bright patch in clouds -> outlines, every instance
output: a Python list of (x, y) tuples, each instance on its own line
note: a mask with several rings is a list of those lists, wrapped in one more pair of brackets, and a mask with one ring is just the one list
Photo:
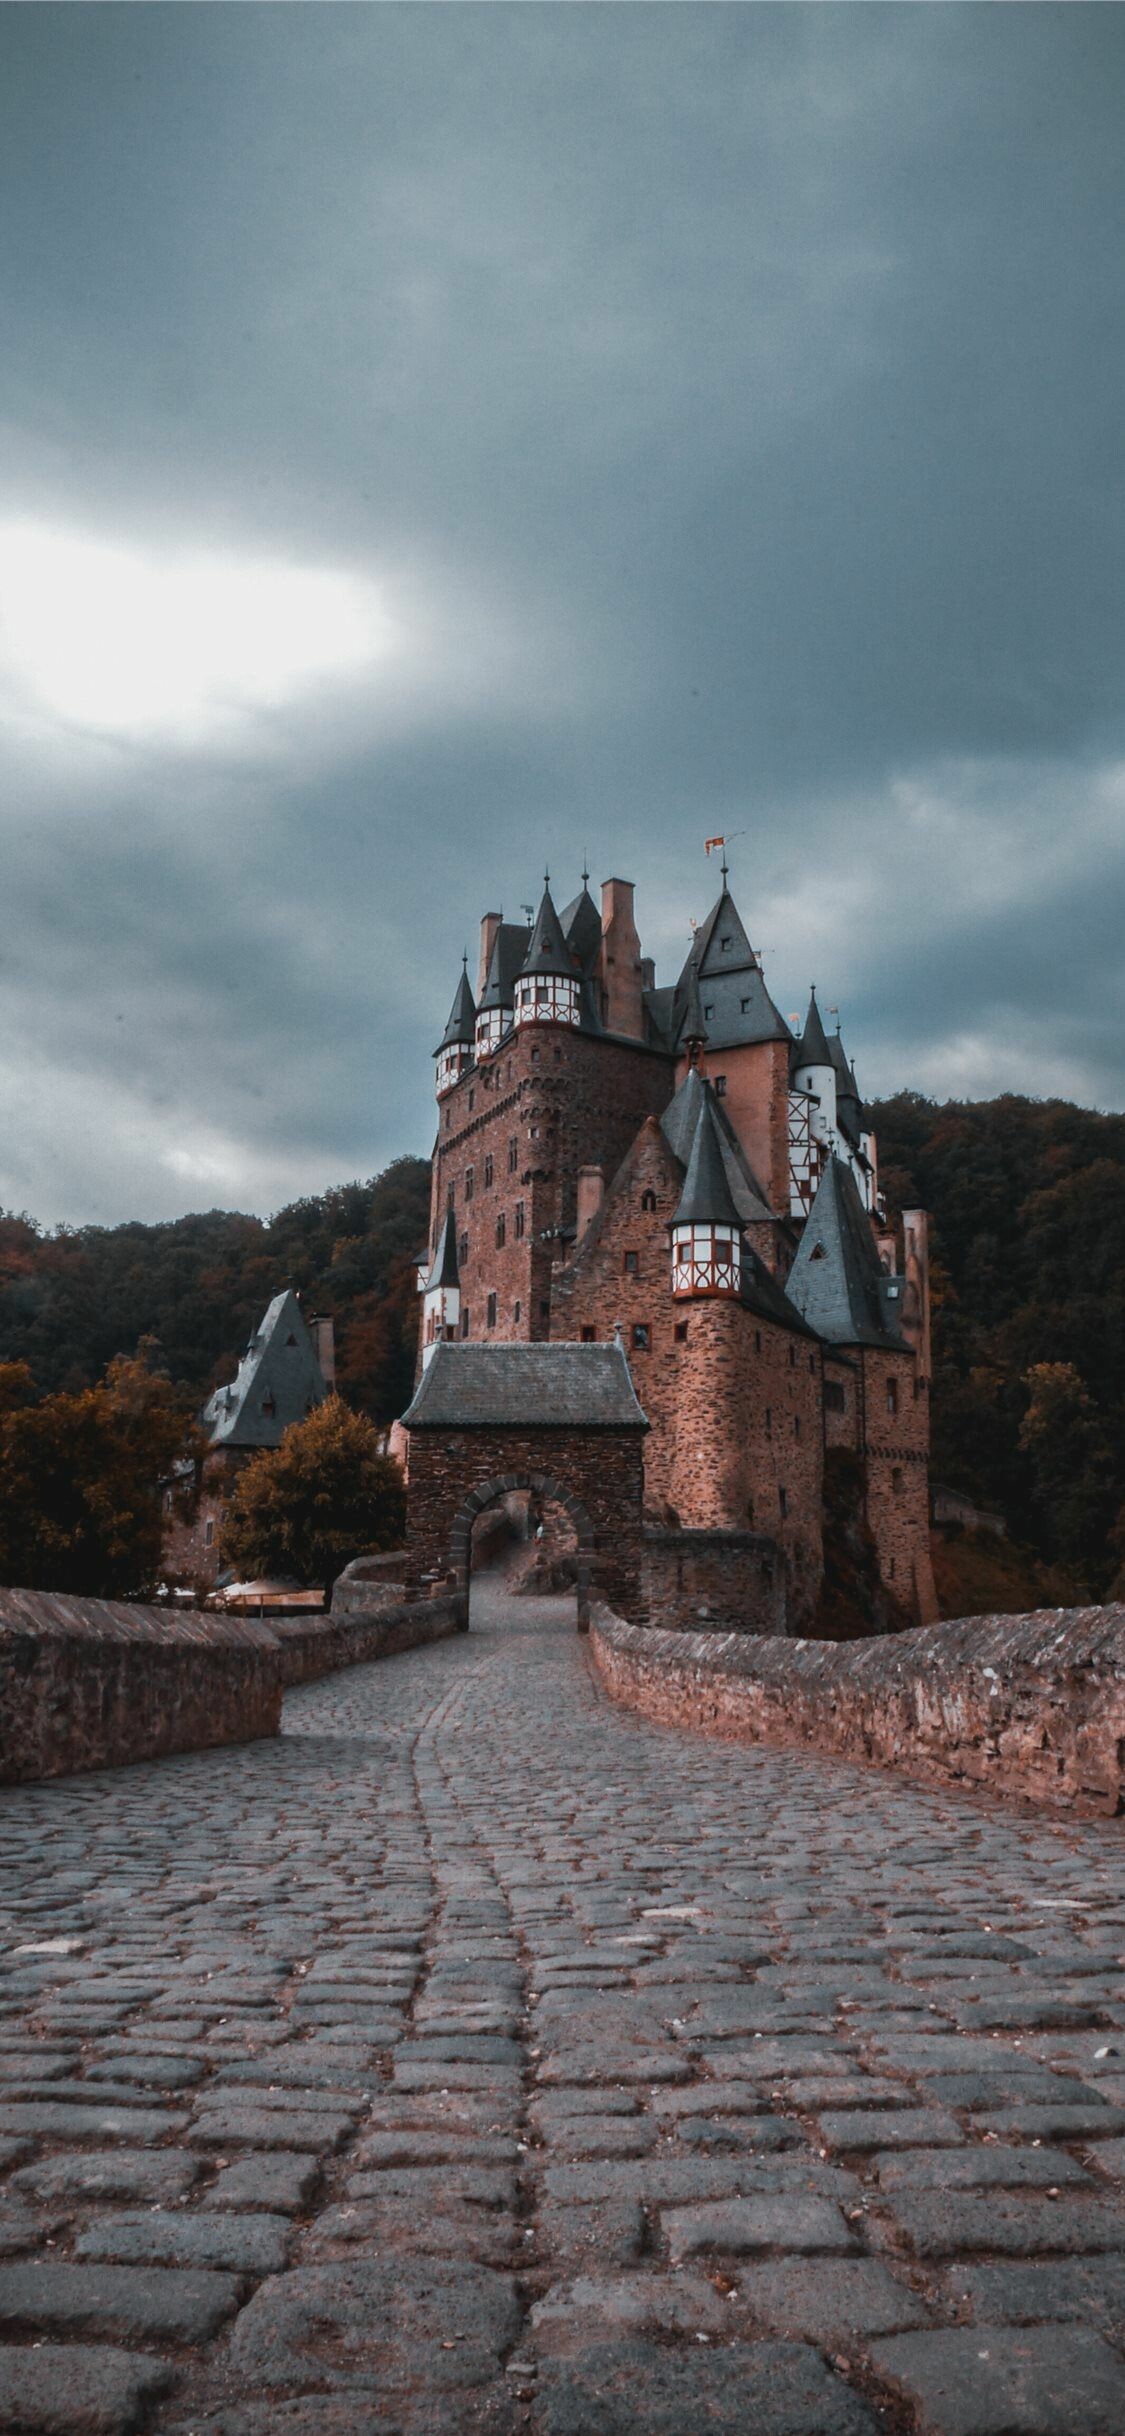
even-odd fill
[(327, 686), (352, 680), (389, 656), (396, 634), (374, 585), (338, 570), (203, 551), (160, 551), (106, 541), (28, 519), (0, 522), (0, 686), (16, 714), (135, 741), (172, 739), (186, 745), (223, 735), (248, 715), (272, 713)]

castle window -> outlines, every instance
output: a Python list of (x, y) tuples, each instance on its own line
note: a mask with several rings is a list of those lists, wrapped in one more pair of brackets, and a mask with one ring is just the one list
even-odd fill
[(740, 1002), (740, 1010), (744, 1015), (750, 1010), (750, 1001), (748, 997), (743, 997)]
[(903, 1473), (900, 1467), (896, 1466), (892, 1468), (891, 1481), (892, 1492), (897, 1495), (901, 1493), (903, 1485)]
[(721, 936), (720, 947), (722, 952), (729, 952), (732, 944), (731, 935)]
[(641, 1204), (642, 1210), (648, 1212), (654, 1212), (657, 1206), (655, 1193), (651, 1190), (646, 1190), (642, 1195)]
[(287, 1348), (296, 1348), (297, 1344), (297, 1339), (292, 1330), (287, 1336), (285, 1343)]
[(495, 1292), (490, 1292), (487, 1297), (486, 1308), (486, 1323), (489, 1329), (495, 1328), (497, 1315), (497, 1297)]
[(496, 1248), (500, 1249), (504, 1248), (506, 1237), (506, 1220), (505, 1215), (502, 1211), (497, 1217), (495, 1234)]
[(650, 1350), (650, 1326), (646, 1323), (634, 1323), (632, 1330), (632, 1344), (634, 1350)]
[(795, 1440), (799, 1441), (801, 1436), (801, 1422), (799, 1416), (794, 1416), (794, 1436)]
[(518, 1142), (516, 1138), (512, 1138), (509, 1142), (508, 1149), (508, 1171), (512, 1173), (516, 1172), (518, 1165)]
[(468, 1338), (470, 1331), (470, 1316), (468, 1308), (464, 1308), (461, 1317), (461, 1334), (462, 1338)]
[(772, 1408), (767, 1407), (765, 1410), (765, 1430), (767, 1435), (772, 1435)]
[(540, 1063), (540, 1050), (538, 1046), (534, 1046), (531, 1051), (531, 1063), (536, 1064)]
[(516, 1203), (514, 1217), (514, 1232), (517, 1239), (523, 1239), (525, 1228), (525, 1203), (521, 1200)]
[(593, 1326), (587, 1325), (583, 1325), (581, 1329), (581, 1341), (586, 1343), (595, 1341), (596, 1332)]
[(522, 1309), (521, 1299), (517, 1298), (514, 1303), (513, 1310), (513, 1321), (516, 1326), (520, 1324)]
[(204, 1547), (209, 1548), (213, 1545), (214, 1537), (214, 1520), (208, 1519), (205, 1525), (204, 1532)]
[(634, 1250), (627, 1250), (624, 1255), (624, 1274), (629, 1275), (637, 1275), (639, 1267), (638, 1253)]
[(548, 1298), (541, 1298), (539, 1307), (540, 1317), (541, 1320), (548, 1320), (550, 1315), (550, 1303)]
[(466, 1202), (471, 1201), (474, 1194), (474, 1169), (471, 1164), (465, 1171), (464, 1193)]
[(816, 1359), (815, 1355), (810, 1355), (809, 1360), (809, 1367), (810, 1375), (815, 1376), (816, 1370)]
[(470, 1241), (468, 1234), (464, 1232), (459, 1239), (458, 1252), (459, 1265), (464, 1266), (467, 1262), (469, 1257)]
[(892, 1556), (888, 1563), (888, 1578), (893, 1579), (895, 1575), (895, 1561)]
[(721, 1074), (714, 1077), (713, 1086), (717, 1097), (726, 1097), (727, 1083), (726, 1074)]
[(451, 1211), (455, 1205), (455, 1180), (451, 1177), (448, 1182), (447, 1189), (447, 1206)]
[(447, 1108), (444, 1113), (444, 1125), (446, 1130), (449, 1130), (451, 1118), (449, 1109)]
[(824, 1387), (824, 1404), (826, 1410), (837, 1412), (846, 1412), (846, 1391), (842, 1384), (834, 1381), (826, 1380)]
[(791, 1343), (789, 1347), (789, 1365), (792, 1369), (796, 1364), (796, 1347)]
[(272, 1391), (268, 1391), (261, 1401), (261, 1413), (268, 1418), (273, 1418), (276, 1414), (277, 1407), (275, 1398)]
[(815, 1261), (822, 1260), (826, 1257), (825, 1248), (819, 1241), (812, 1249), (810, 1256), (810, 1261)]
[(703, 1009), (704, 1020), (709, 1021), (713, 1019), (714, 1013), (714, 1006), (713, 1005), (705, 1005)]
[(779, 1510), (782, 1518), (787, 1517), (788, 1507), (787, 1491), (784, 1485), (779, 1485), (778, 1495), (779, 1499)]
[(475, 1104), (475, 1092), (473, 1088), (470, 1088), (468, 1094), (468, 1109), (471, 1114)]
[(674, 1329), (674, 1337), (676, 1342), (682, 1343), (687, 1341), (689, 1323), (684, 1320), (676, 1323)]
[(494, 1175), (494, 1164), (493, 1157), (490, 1153), (485, 1155), (484, 1164), (484, 1173), (483, 1180), (486, 1187), (491, 1186)]
[(887, 1378), (885, 1383), (886, 1389), (886, 1409), (888, 1414), (895, 1415), (898, 1411), (898, 1380), (892, 1376)]
[(762, 1344), (761, 1329), (755, 1329), (755, 1349), (756, 1353), (760, 1354), (762, 1349)]
[(163, 1509), (166, 1514), (171, 1514), (173, 1510), (174, 1498), (174, 1494), (173, 1490), (169, 1488), (164, 1490), (163, 1497)]

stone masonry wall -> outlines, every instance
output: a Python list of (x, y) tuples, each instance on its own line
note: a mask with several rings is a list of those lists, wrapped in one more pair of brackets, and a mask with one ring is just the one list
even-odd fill
[(724, 1629), (756, 1634), (786, 1633), (786, 1573), (778, 1545), (761, 1535), (732, 1531), (698, 1532), (648, 1529), (645, 1533), (643, 1552), (644, 1606), (650, 1625), (672, 1629)]
[(917, 1380), (914, 1356), (868, 1348), (862, 1349), (863, 1447), (867, 1477), (867, 1519), (877, 1545), (882, 1578), (892, 1595), (923, 1624), (937, 1619), (937, 1601), (931, 1564), (928, 1471), (930, 1413), (924, 1381)]
[[(526, 1025), (496, 1058), (471, 1071), (440, 1103), (431, 1216), (431, 1242), (451, 1187), (461, 1253), (462, 1308), (469, 1311), (469, 1336), (543, 1340), (550, 1334), (551, 1267), (558, 1249), (557, 1229), (575, 1222), (577, 1170), (584, 1163), (601, 1164), (608, 1178), (617, 1170), (646, 1115), (662, 1110), (672, 1093), (672, 1060), (643, 1046), (586, 1035), (555, 1025)], [(496, 1295), (496, 1321), (490, 1332), (487, 1320), (489, 1294)], [(503, 1244), (497, 1241), (499, 1219), (503, 1219)], [(516, 1213), (522, 1203), (522, 1234)]]
[(413, 1430), (410, 1439), (407, 1546), (412, 1586), (460, 1568), (469, 1537), (465, 1517), (468, 1502), (502, 1484), (503, 1490), (549, 1482), (548, 1494), (562, 1493), (585, 1509), (593, 1535), (591, 1578), (599, 1596), (631, 1613), (639, 1613), (643, 1435), (642, 1431), (480, 1428), (469, 1430)]
[(823, 1448), (819, 1346), (812, 1340), (775, 1325), (738, 1305), (716, 1298), (685, 1305), (688, 1333), (682, 1348), (670, 1500), (682, 1524), (695, 1529), (752, 1529), (777, 1540), (785, 1551), (791, 1624), (799, 1630), (814, 1606), (822, 1564)]
[(654, 1720), (735, 1740), (811, 1748), (889, 1767), (926, 1782), (961, 1783), (1057, 1808), (1117, 1815), (1125, 1808), (1125, 1605), (960, 1619), (870, 1641), (842, 1644), (642, 1630), (604, 1613), (594, 1619), (591, 1652), (610, 1695)]
[(270, 1628), (280, 1646), (280, 1679), (287, 1688), (357, 1664), (368, 1663), (451, 1636), (463, 1626), (462, 1601), (448, 1596), (342, 1616), (274, 1620)]
[(261, 1623), (189, 1610), (164, 1613), (146, 1607), (15, 1590), (0, 1591), (0, 1782), (9, 1784), (268, 1736), (278, 1731), (282, 1689), (274, 1631)]

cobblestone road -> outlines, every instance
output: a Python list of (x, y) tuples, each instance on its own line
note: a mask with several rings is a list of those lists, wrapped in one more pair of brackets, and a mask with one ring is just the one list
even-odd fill
[(148, 2429), (218, 2436), (855, 2436), (920, 2428), (947, 2436), (1105, 2436), (1125, 2429), (1125, 2038), (1116, 1965), (1125, 1937), (1120, 1844), (1112, 1827), (1038, 1822), (819, 1760), (741, 1750), (656, 1729), (607, 1706), (562, 1602), (509, 1601), (476, 1593), (472, 1635), (296, 1692), (280, 1743), (161, 1762), (2, 1797), (5, 1980), (0, 2028), (0, 2427), (66, 2432)]

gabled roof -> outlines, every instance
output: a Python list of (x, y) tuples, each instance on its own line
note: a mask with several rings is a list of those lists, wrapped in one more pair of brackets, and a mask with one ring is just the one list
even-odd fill
[(435, 1253), (426, 1280), (426, 1291), (437, 1288), (457, 1288), (459, 1284), (456, 1238), (456, 1220), (454, 1212), (447, 1208), (444, 1215)]
[(713, 1224), (739, 1227), (741, 1222), (728, 1182), (722, 1143), (714, 1113), (715, 1101), (706, 1093), (702, 1100), (680, 1200), (673, 1217), (672, 1225)]
[(649, 1044), (669, 1051), (674, 1050), (677, 1021), (677, 991), (673, 985), (664, 985), (643, 991), (643, 1002), (646, 1015)]
[(527, 951), (529, 934), (525, 926), (501, 922), (497, 929), (484, 988), (476, 1012), (514, 1008), (514, 979), (522, 968)]
[(689, 1163), (703, 1104), (710, 1103), (717, 1125), (728, 1187), (741, 1223), (769, 1221), (774, 1214), (713, 1091), (696, 1068), (690, 1068), (661, 1118), (661, 1129), (669, 1146), (685, 1171)]
[(477, 1344), (444, 1341), (438, 1344), (403, 1420), (408, 1430), (451, 1427), (584, 1428), (594, 1430), (647, 1429), (648, 1423), (637, 1399), (623, 1350), (617, 1344), (527, 1343)]
[(468, 978), (466, 957), (448, 1020), (436, 1054), (446, 1047), (463, 1044), (472, 1045), (475, 1033), (476, 1008)]
[(573, 979), (576, 974), (576, 956), (564, 939), (562, 926), (552, 900), (548, 883), (544, 889), (535, 923), (521, 969), (521, 975), (536, 978), (561, 975)]
[(826, 1164), (787, 1283), (787, 1296), (815, 1331), (829, 1343), (878, 1346), (902, 1352), (909, 1349), (897, 1326), (896, 1307), (902, 1282), (885, 1276), (850, 1167), (835, 1155)]
[(683, 1039), (682, 1022), (694, 973), (700, 999), (708, 1046), (715, 1050), (774, 1040), (791, 1041), (789, 1028), (769, 996), (760, 966), (727, 887), (697, 933), (676, 988), (676, 1041)]
[(808, 1066), (826, 1066), (833, 1062), (818, 1005), (814, 986), (811, 992), (809, 1007), (803, 1031), (797, 1045), (793, 1060), (794, 1067), (798, 1069)]
[(588, 891), (584, 878), (582, 890), (562, 912), (559, 919), (565, 942), (577, 957), (584, 971), (588, 972), (592, 967), (600, 949), (602, 937), (601, 920), (596, 906)]
[(201, 1419), (213, 1447), (268, 1447), (278, 1445), (285, 1430), (323, 1400), (328, 1392), (312, 1340), (294, 1293), (287, 1289), (272, 1300), (259, 1327), (250, 1340), (234, 1381), (216, 1390), (203, 1408)]

